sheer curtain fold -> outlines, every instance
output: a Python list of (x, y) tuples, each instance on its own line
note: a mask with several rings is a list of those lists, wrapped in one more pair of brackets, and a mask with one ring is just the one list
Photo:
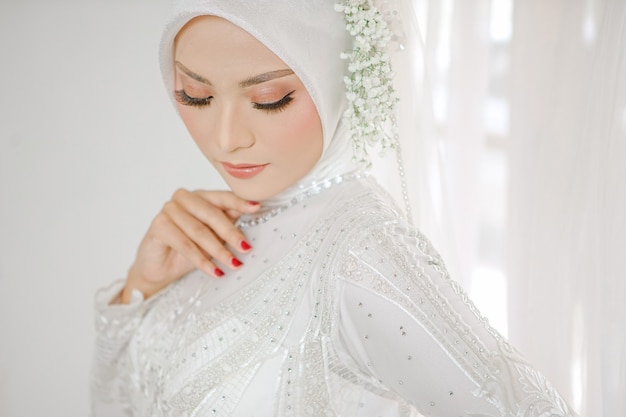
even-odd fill
[(616, 0), (594, 1), (560, 1), (526, 0), (515, 3), (512, 72), (508, 248), (508, 276), (512, 296), (509, 300), (512, 342), (560, 388), (582, 415), (617, 416), (626, 413), (626, 339), (626, 286), (626, 256), (622, 253), (626, 245), (626, 91), (626, 2)]
[[(548, 378), (582, 416), (626, 416), (626, 254), (626, 168), (626, 0), (413, 0), (422, 41), (408, 45), (403, 59), (394, 63), (400, 77), (407, 77), (404, 68), (419, 68), (418, 82), (411, 91), (417, 91), (416, 105), (400, 116), (401, 132), (414, 132), (415, 142), (404, 146), (403, 155), (416, 222), (433, 240), (444, 256), (454, 278), (461, 282), (484, 313), (496, 320), (509, 314), (497, 328), (506, 331), (515, 346)], [(432, 117), (418, 116), (432, 109)], [(492, 169), (494, 161), (505, 168)], [(394, 169), (382, 168), (386, 175)]]

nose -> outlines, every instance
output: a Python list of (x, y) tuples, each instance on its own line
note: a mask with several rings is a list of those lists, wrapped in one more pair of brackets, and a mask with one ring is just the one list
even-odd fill
[(254, 136), (245, 118), (237, 107), (233, 105), (223, 104), (217, 111), (214, 127), (214, 136), (220, 149), (224, 152), (231, 153), (239, 149), (251, 147), (254, 143)]

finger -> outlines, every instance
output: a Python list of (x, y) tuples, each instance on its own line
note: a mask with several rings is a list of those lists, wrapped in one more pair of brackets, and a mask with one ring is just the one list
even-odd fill
[(242, 199), (230, 191), (210, 191), (200, 190), (195, 192), (208, 202), (219, 208), (226, 210), (232, 210), (241, 213), (254, 213), (261, 207), (259, 202)]
[[(164, 212), (171, 218), (173, 223), (196, 245), (203, 251), (219, 262), (233, 269), (239, 268), (242, 264), (224, 245), (223, 242), (203, 220), (198, 218), (185, 207), (180, 206), (176, 201), (170, 201), (164, 208)], [(240, 233), (226, 218), (224, 214), (214, 207), (210, 208), (215, 211), (214, 216), (223, 216), (219, 224), (223, 225), (228, 224), (238, 233)]]
[[(218, 201), (221, 197), (217, 196), (212, 192), (209, 193), (216, 204), (206, 199), (201, 192), (177, 192), (173, 200), (179, 204), (198, 220), (203, 223), (218, 237), (240, 253), (245, 253), (251, 249), (251, 245), (247, 241), (245, 236), (234, 224), (234, 217), (231, 209), (225, 209), (220, 206), (225, 201)], [(241, 202), (243, 201), (229, 192), (220, 192), (225, 199), (229, 200), (233, 197)], [(211, 256), (216, 256), (212, 252)]]
[(242, 213), (236, 210), (226, 210), (225, 213), (230, 220), (234, 223), (241, 215)]
[(163, 221), (161, 223), (158, 235), (160, 240), (180, 255), (187, 259), (193, 266), (206, 274), (218, 278), (224, 275), (224, 272), (218, 267), (212, 261), (203, 250), (196, 245), (176, 224), (171, 221)]

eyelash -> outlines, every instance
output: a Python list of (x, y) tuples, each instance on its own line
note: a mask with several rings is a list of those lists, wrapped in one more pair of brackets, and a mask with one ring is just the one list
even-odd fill
[(197, 98), (191, 97), (182, 89), (180, 90), (176, 90), (175, 93), (176, 101), (184, 105), (195, 107), (203, 107), (208, 106), (213, 98), (213, 96), (206, 97), (202, 98)]
[[(292, 94), (296, 91), (293, 90), (277, 101), (266, 103), (253, 103), (253, 107), (259, 110), (263, 110), (269, 113), (283, 111), (293, 100)], [(213, 96), (201, 98), (190, 97), (183, 89), (174, 91), (177, 102), (178, 102), (184, 105), (195, 107), (206, 107), (212, 102)]]
[(268, 103), (253, 103), (253, 107), (256, 109), (263, 110), (269, 113), (274, 112), (279, 112), (285, 109), (293, 100), (292, 94), (296, 91), (293, 90), (277, 101)]

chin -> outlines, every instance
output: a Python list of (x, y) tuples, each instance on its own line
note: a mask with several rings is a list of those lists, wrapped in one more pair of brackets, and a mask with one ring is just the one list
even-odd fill
[(253, 201), (261, 202), (269, 199), (275, 196), (285, 189), (288, 187), (286, 186), (281, 188), (279, 187), (268, 187), (256, 186), (251, 183), (243, 185), (241, 184), (234, 184), (231, 182), (228, 183), (230, 190), (239, 197), (246, 200)]
[(215, 167), (222, 178), (232, 193), (245, 200), (260, 202), (272, 198), (285, 189), (289, 187), (289, 184), (278, 184), (270, 178), (260, 175), (254, 178), (242, 179), (235, 178), (228, 173), (223, 171), (220, 167), (214, 164)]

